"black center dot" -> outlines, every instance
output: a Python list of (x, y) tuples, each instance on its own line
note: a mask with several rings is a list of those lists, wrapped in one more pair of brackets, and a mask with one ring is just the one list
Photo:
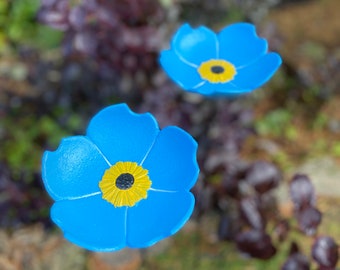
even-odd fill
[(118, 189), (125, 190), (131, 188), (134, 182), (134, 176), (129, 173), (124, 173), (120, 175), (119, 175), (117, 179), (115, 184)]
[(212, 66), (211, 69), (212, 72), (216, 74), (220, 74), (224, 72), (224, 68), (221, 66)]

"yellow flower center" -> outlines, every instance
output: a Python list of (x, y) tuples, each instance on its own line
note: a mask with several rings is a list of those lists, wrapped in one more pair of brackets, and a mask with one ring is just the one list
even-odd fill
[(115, 207), (128, 206), (133, 207), (139, 200), (147, 198), (147, 192), (151, 186), (152, 183), (149, 178), (147, 170), (140, 166), (135, 162), (118, 162), (105, 171), (103, 176), (100, 182), (99, 181), (99, 186), (102, 192), (102, 198), (113, 204)]
[(225, 83), (232, 80), (237, 73), (235, 68), (234, 65), (227, 61), (223, 60), (216, 59), (212, 59), (202, 63), (201, 64), (198, 69), (198, 73), (200, 74), (201, 78), (210, 82), (211, 83)]

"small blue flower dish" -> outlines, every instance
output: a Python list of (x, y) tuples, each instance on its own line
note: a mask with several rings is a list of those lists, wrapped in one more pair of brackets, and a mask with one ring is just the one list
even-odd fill
[(280, 66), (282, 61), (280, 55), (274, 52), (268, 52), (268, 44), (266, 40), (257, 36), (254, 24), (241, 22), (232, 24), (224, 28), (217, 34), (211, 30), (203, 26), (194, 29), (188, 24), (182, 25), (174, 35), (172, 39), (170, 49), (163, 50), (160, 55), (160, 63), (164, 70), (172, 80), (185, 90), (201, 94), (207, 96), (236, 96), (250, 92), (258, 88), (267, 82), (273, 75)]

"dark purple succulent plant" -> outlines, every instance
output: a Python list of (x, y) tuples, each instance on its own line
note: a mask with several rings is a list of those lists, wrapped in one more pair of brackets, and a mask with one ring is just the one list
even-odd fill
[(41, 7), (38, 13), (38, 19), (43, 23), (49, 26), (65, 32), (63, 46), (65, 55), (70, 56), (76, 55), (80, 53), (90, 57), (98, 65), (103, 65), (109, 67), (117, 73), (123, 72), (127, 70), (134, 72), (140, 71), (149, 72), (155, 71), (158, 66), (157, 59), (157, 54), (161, 47), (162, 37), (159, 25), (165, 20), (165, 11), (157, 0), (139, 0), (105, 1), (97, 0), (81, 1), (76, 4), (72, 4), (72, 1), (55, 1), (49, 0), (41, 2)]

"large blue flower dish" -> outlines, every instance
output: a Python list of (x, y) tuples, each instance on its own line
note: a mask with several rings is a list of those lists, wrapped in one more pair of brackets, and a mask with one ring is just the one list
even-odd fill
[(167, 75), (184, 90), (208, 96), (226, 96), (233, 97), (250, 92), (264, 85), (274, 74), (282, 63), (281, 57), (277, 52), (268, 52), (268, 44), (266, 40), (257, 35), (255, 26), (249, 23), (239, 22), (227, 26), (217, 33), (204, 26), (193, 28), (188, 24), (182, 25), (174, 35), (171, 41), (170, 48), (162, 51), (160, 55), (160, 63)]
[(42, 174), (43, 182), (48, 193), (55, 202), (51, 209), (51, 218), (61, 229), (68, 240), (84, 248), (94, 251), (115, 251), (125, 247), (140, 248), (148, 247), (161, 240), (176, 233), (189, 219), (193, 211), (195, 201), (191, 189), (197, 180), (199, 169), (196, 158), (197, 143), (187, 132), (175, 126), (169, 126), (160, 130), (154, 117), (149, 113), (139, 114), (132, 112), (126, 104), (117, 104), (104, 108), (91, 119), (85, 136), (73, 136), (63, 139), (56, 151), (45, 151), (42, 160)]

